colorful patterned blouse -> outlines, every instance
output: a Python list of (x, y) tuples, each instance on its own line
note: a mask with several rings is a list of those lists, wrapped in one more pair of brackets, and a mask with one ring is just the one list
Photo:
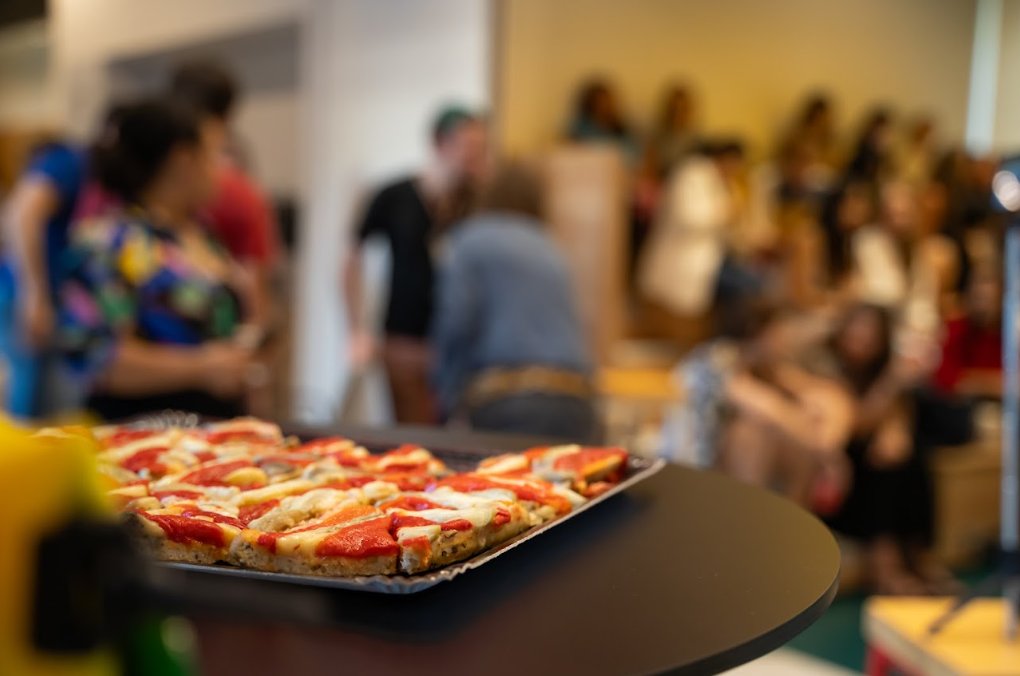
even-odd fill
[(131, 336), (154, 343), (174, 345), (198, 345), (206, 341), (232, 337), (240, 321), (239, 303), (235, 294), (226, 284), (231, 264), (229, 257), (209, 236), (198, 231), (183, 233), (159, 227), (143, 212), (138, 209), (76, 223), (72, 236), (69, 278), (61, 290), (61, 342), (75, 371), (91, 378), (102, 373), (120, 338)]

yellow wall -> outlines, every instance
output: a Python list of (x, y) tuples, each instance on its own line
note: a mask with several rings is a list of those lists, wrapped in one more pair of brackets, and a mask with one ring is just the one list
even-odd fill
[(531, 152), (553, 141), (564, 127), (576, 83), (591, 73), (605, 73), (617, 83), (630, 117), (643, 126), (656, 108), (661, 85), (674, 76), (693, 83), (700, 95), (703, 126), (706, 132), (740, 132), (761, 151), (770, 146), (799, 98), (809, 89), (824, 85), (839, 99), (839, 124), (848, 128), (856, 125), (860, 113), (873, 102), (884, 101), (909, 114), (925, 110), (938, 116), (945, 137), (963, 138), (975, 7), (973, 0), (580, 0), (502, 0), (498, 69), (498, 125), (502, 140), (511, 152)]

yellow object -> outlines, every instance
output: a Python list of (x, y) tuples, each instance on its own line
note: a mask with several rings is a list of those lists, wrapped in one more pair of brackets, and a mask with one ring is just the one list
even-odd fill
[(927, 636), (928, 625), (952, 605), (953, 598), (891, 598), (875, 597), (866, 602), (863, 618), (864, 636), (869, 645), (879, 649), (903, 669), (928, 676), (1020, 676), (1020, 639), (1008, 643), (1005, 637), (1006, 608), (1002, 599), (977, 599), (967, 606), (935, 636)]
[(677, 387), (671, 370), (652, 368), (615, 368), (607, 367), (599, 370), (597, 377), (597, 387), (602, 396), (665, 402), (670, 402), (679, 399), (681, 394)]
[(82, 429), (50, 430), (36, 435), (0, 420), (0, 562), (0, 676), (103, 676), (118, 673), (113, 654), (102, 650), (86, 656), (60, 657), (40, 654), (32, 647), (30, 634), (35, 568), (35, 552), (40, 536), (57, 529), (74, 515), (97, 514), (107, 509), (95, 467), (93, 442), (88, 432)]

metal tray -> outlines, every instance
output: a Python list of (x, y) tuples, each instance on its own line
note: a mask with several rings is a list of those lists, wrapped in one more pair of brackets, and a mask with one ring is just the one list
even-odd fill
[[(657, 473), (664, 467), (665, 461), (661, 459), (651, 460), (632, 456), (628, 458), (627, 475), (624, 480), (607, 491), (568, 513), (543, 525), (530, 529), (495, 547), (482, 552), (469, 559), (428, 572), (412, 575), (344, 577), (331, 577), (257, 571), (224, 564), (209, 565), (172, 562), (156, 562), (161, 566), (181, 570), (309, 586), (390, 594), (411, 594), (427, 589), (478, 567), (550, 529), (559, 526), (583, 512)], [(461, 458), (450, 458), (452, 468), (463, 462)], [(447, 460), (442, 451), (433, 451), (439, 459)]]

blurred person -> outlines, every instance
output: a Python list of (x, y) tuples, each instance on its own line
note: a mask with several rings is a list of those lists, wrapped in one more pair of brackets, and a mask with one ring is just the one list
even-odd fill
[(52, 342), (56, 319), (57, 294), (66, 273), (64, 262), (70, 222), (87, 170), (86, 153), (80, 148), (64, 142), (51, 142), (36, 150), (8, 198), (3, 215), (4, 254), (0, 269), (0, 345), (7, 362), (7, 394), (5, 407), (13, 416), (35, 418), (53, 413), (58, 405), (53, 396), (51, 377), (57, 361)]
[(817, 220), (822, 183), (817, 180), (814, 155), (806, 140), (792, 136), (784, 142), (774, 163), (761, 166), (750, 178), (746, 234), (740, 237), (760, 253), (769, 275), (782, 290), (787, 302), (800, 309), (809, 309), (821, 302), (823, 295), (823, 239)]
[(369, 203), (357, 232), (357, 241), (345, 266), (345, 286), (352, 361), (357, 368), (368, 362), (375, 351), (375, 341), (371, 328), (363, 325), (361, 306), (361, 247), (369, 237), (381, 236), (388, 240), (391, 253), (389, 296), (383, 330), (382, 357), (387, 374), (396, 420), (401, 423), (429, 424), (436, 422), (437, 412), (429, 378), (432, 362), (432, 353), (427, 339), (433, 312), (433, 248), (444, 231), (468, 213), (478, 183), (486, 170), (487, 152), (487, 131), (482, 118), (462, 108), (452, 107), (440, 112), (432, 126), (432, 158), (418, 175), (399, 179), (378, 191)]
[(600, 79), (593, 79), (583, 84), (577, 94), (572, 118), (567, 129), (567, 139), (579, 143), (606, 142), (617, 145), (624, 154), (627, 161), (634, 161), (637, 149), (634, 137), (622, 114), (616, 93), (607, 81)]
[(436, 380), (441, 404), (446, 417), (465, 417), (475, 429), (556, 437), (580, 443), (595, 443), (599, 435), (591, 382), (591, 364), (575, 304), (567, 265), (541, 220), (541, 184), (538, 176), (521, 164), (508, 164), (500, 167), (481, 192), (478, 212), (451, 233), (445, 249), (438, 287), (434, 339), (436, 354)]
[(68, 278), (61, 290), (60, 339), (69, 364), (83, 381), (87, 407), (105, 419), (121, 419), (167, 409), (189, 410), (211, 417), (229, 417), (243, 413), (242, 393), (251, 371), (251, 350), (240, 343), (245, 278), (228, 254), (218, 246), (194, 216), (213, 194), (223, 138), (221, 127), (173, 102), (153, 98), (124, 107), (116, 136), (92, 150), (92, 164), (98, 180), (123, 205), (108, 214), (79, 221), (74, 226)]
[(908, 129), (905, 138), (897, 149), (894, 155), (894, 173), (898, 179), (915, 186), (923, 186), (932, 179), (935, 167), (937, 150), (935, 134), (935, 125), (933, 120), (926, 116), (920, 116), (913, 120)]
[(916, 189), (902, 182), (890, 181), (881, 187), (879, 222), (856, 229), (852, 242), (854, 266), (854, 293), (860, 300), (896, 310), (901, 316), (903, 327), (923, 337), (933, 337), (948, 302), (946, 295), (952, 293), (959, 270), (958, 251), (950, 240), (938, 232)]
[(934, 386), (944, 394), (983, 398), (1000, 398), (1002, 393), (1002, 286), (1000, 276), (992, 270), (985, 270), (974, 274), (969, 282), (966, 296), (964, 313), (947, 321), (944, 328), (940, 363), (933, 377)]
[(814, 93), (805, 100), (802, 107), (784, 141), (785, 147), (795, 146), (804, 154), (805, 172), (805, 182), (813, 192), (825, 191), (833, 182), (838, 162), (833, 104), (829, 96), (823, 93)]
[(202, 216), (212, 232), (251, 277), (253, 281), (250, 286), (254, 292), (251, 322), (265, 331), (270, 330), (275, 312), (272, 288), (273, 271), (279, 248), (278, 227), (269, 197), (244, 168), (236, 153), (230, 151), (238, 145), (230, 127), (238, 102), (240, 89), (233, 74), (216, 61), (191, 61), (180, 64), (172, 73), (169, 94), (171, 98), (193, 108), (210, 123), (222, 126), (224, 140), (212, 198), (202, 209)]
[(813, 342), (800, 317), (772, 301), (755, 298), (730, 303), (720, 311), (720, 338), (695, 349), (676, 370), (686, 397), (683, 406), (667, 425), (665, 455), (673, 460), (684, 459), (706, 467), (716, 466), (746, 483), (781, 490), (784, 495), (804, 506), (810, 506), (816, 496), (814, 490), (818, 476), (837, 476), (841, 473), (842, 449), (851, 431), (852, 409), (848, 396), (834, 379), (814, 375), (797, 363), (797, 355)]
[(782, 262), (790, 231), (799, 229), (803, 222), (811, 220), (814, 208), (810, 166), (811, 153), (803, 143), (787, 138), (781, 145), (775, 158), (759, 164), (748, 173), (746, 214), (741, 234), (741, 248), (746, 252), (752, 252), (775, 273), (782, 272)]
[(960, 253), (961, 268), (957, 288), (961, 292), (966, 288), (970, 268), (979, 266), (998, 267), (1000, 263), (1001, 236), (992, 213), (991, 177), (985, 167), (964, 150), (956, 148), (948, 150), (940, 157), (933, 170), (933, 178), (928, 187), (929, 191), (941, 200), (941, 232), (955, 243)]
[(849, 180), (840, 185), (826, 196), (822, 203), (819, 220), (825, 243), (826, 286), (838, 295), (840, 290), (848, 284), (853, 265), (853, 256), (852, 243), (855, 233), (861, 228), (874, 222), (875, 214), (875, 201), (874, 190), (870, 182)]
[(854, 150), (845, 172), (847, 178), (874, 181), (885, 178), (891, 169), (892, 123), (891, 113), (886, 108), (877, 108), (868, 114), (860, 130)]
[(740, 205), (740, 197), (734, 190), (736, 166), (742, 153), (724, 143), (706, 141), (673, 172), (667, 184), (658, 217), (640, 256), (637, 274), (639, 288), (644, 296), (675, 316), (703, 315), (711, 308), (723, 268), (730, 251), (729, 242)]
[(849, 490), (837, 512), (828, 521), (835, 531), (867, 543), (867, 562), (872, 584), (878, 593), (917, 594), (948, 591), (952, 585), (951, 577), (927, 555), (932, 536), (933, 500), (925, 455), (937, 437), (948, 439), (959, 433), (951, 429), (955, 416), (930, 406), (913, 392), (928, 375), (929, 366), (912, 356), (896, 352), (893, 346), (893, 315), (882, 307), (864, 304), (851, 307), (844, 315), (831, 340), (832, 367), (856, 398), (853, 433), (846, 452), (853, 471)]
[(688, 86), (677, 84), (670, 84), (664, 94), (654, 129), (646, 146), (645, 161), (659, 181), (664, 180), (675, 166), (684, 158), (697, 149), (700, 141), (696, 125), (696, 109), (694, 95)]
[[(225, 66), (214, 60), (195, 60), (181, 63), (171, 73), (167, 96), (181, 105), (190, 108), (224, 139), (217, 160), (216, 184), (208, 202), (199, 211), (200, 219), (241, 265), (246, 274), (251, 278), (251, 324), (262, 337), (268, 334), (274, 321), (275, 307), (272, 280), (279, 247), (278, 226), (269, 198), (244, 167), (236, 152), (232, 152), (236, 145), (230, 126), (240, 95), (240, 88), (234, 76)], [(75, 214), (78, 220), (114, 211), (120, 206), (118, 196), (105, 189), (98, 181), (90, 181), (86, 186)], [(115, 123), (106, 132), (116, 137)]]
[(631, 282), (637, 269), (638, 259), (658, 211), (664, 184), (675, 167), (692, 152), (696, 151), (700, 143), (695, 124), (695, 106), (692, 91), (684, 85), (673, 84), (667, 87), (653, 131), (645, 146), (634, 187), (634, 211), (631, 226), (629, 270)]

